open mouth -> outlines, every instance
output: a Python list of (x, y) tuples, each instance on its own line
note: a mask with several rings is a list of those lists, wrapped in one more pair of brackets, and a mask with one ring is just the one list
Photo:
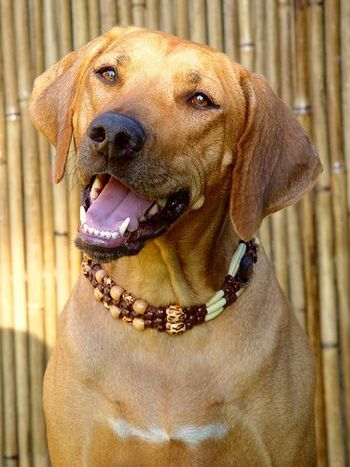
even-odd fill
[(154, 238), (165, 232), (185, 210), (189, 203), (189, 195), (187, 190), (181, 190), (165, 198), (156, 201), (147, 199), (123, 184), (114, 177), (108, 174), (95, 176), (82, 194), (82, 204), (80, 208), (80, 224), (77, 238), (75, 242), (77, 246), (99, 261), (110, 261), (126, 255), (133, 255), (138, 253), (142, 248), (147, 240)]

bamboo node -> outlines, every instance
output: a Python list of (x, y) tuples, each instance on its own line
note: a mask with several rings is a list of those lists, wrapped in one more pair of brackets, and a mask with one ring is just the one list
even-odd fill
[(66, 231), (64, 232), (54, 231), (54, 236), (59, 236), (57, 237), (63, 236), (67, 237), (68, 236), (68, 232)]
[(20, 118), (20, 112), (16, 111), (12, 111), (5, 113), (5, 115), (6, 119), (10, 121), (14, 121)]
[(255, 46), (255, 43), (253, 42), (248, 42), (246, 43), (241, 43), (239, 46), (240, 49), (245, 50), (254, 50)]
[(306, 106), (301, 106), (293, 107), (293, 110), (296, 115), (306, 115), (311, 113), (311, 106), (309, 105), (304, 105)]
[(345, 164), (339, 161), (334, 161), (336, 162), (333, 162), (331, 167), (332, 173), (336, 174), (343, 173), (346, 171)]

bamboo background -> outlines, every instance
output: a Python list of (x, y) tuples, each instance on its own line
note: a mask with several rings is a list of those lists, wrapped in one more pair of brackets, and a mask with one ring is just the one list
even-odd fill
[(51, 167), (55, 153), (45, 140), (35, 132), (28, 117), (28, 102), (34, 77), (68, 52), (114, 26), (131, 24), (159, 29), (219, 48), (249, 69), (265, 74), (275, 91), (293, 108), (298, 119), (311, 135), (323, 161), (324, 169), (315, 190), (298, 205), (277, 214), (264, 222), (260, 234), (265, 248), (273, 262), (279, 280), (294, 306), (299, 320), (307, 332), (317, 358), (318, 378), (316, 404), (319, 466), (349, 466), (350, 400), (350, 255), (349, 218), (350, 196), (350, 132), (345, 126), (350, 120), (350, 0), (55, 0), (0, 0), (0, 272), (0, 453), (4, 467), (47, 466), (48, 462), (41, 406), (41, 385), (46, 361), (55, 342), (57, 317), (80, 270), (80, 255), (72, 245), (79, 218), (79, 189), (74, 180), (71, 162), (64, 180), (58, 185), (51, 184)]

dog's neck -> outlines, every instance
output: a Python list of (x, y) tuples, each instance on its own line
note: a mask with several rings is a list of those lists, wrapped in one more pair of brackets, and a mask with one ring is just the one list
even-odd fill
[(190, 212), (190, 222), (185, 218), (168, 233), (146, 245), (137, 256), (124, 257), (104, 267), (116, 283), (137, 296), (156, 306), (166, 303), (176, 303), (180, 305), (189, 305), (203, 303), (219, 289), (227, 272), (230, 259), (238, 243), (238, 239), (233, 233), (228, 217), (223, 212), (218, 210), (208, 214), (205, 209)]

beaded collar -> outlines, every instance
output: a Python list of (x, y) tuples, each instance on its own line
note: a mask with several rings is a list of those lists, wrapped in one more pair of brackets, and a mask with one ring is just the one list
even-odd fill
[(94, 264), (91, 259), (84, 255), (82, 266), (82, 273), (91, 283), (94, 288), (94, 297), (108, 309), (113, 318), (122, 320), (140, 331), (150, 328), (173, 335), (182, 333), (194, 326), (210, 320), (218, 316), (224, 308), (231, 304), (240, 296), (247, 284), (253, 272), (253, 266), (257, 259), (258, 239), (253, 239), (247, 242), (241, 241), (232, 258), (227, 275), (220, 290), (205, 304), (190, 306), (171, 305), (156, 307), (149, 305), (146, 301), (139, 299), (116, 284), (107, 273), (100, 264)]

